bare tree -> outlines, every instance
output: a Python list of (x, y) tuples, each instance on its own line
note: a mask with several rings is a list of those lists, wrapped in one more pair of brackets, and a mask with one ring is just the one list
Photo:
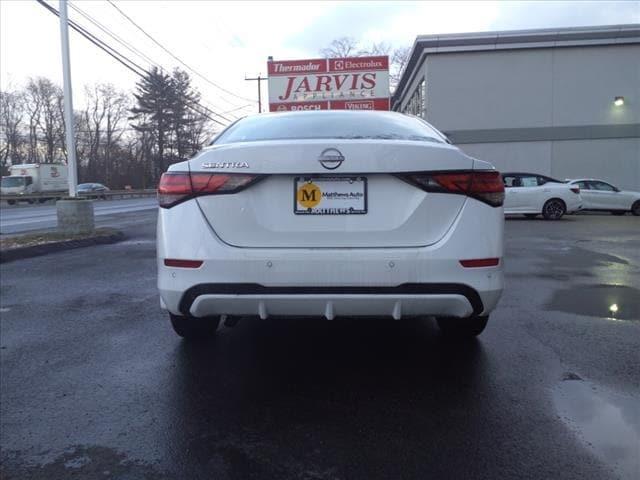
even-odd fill
[(26, 86), (24, 95), (25, 101), (25, 106), (28, 122), (28, 142), (27, 161), (30, 163), (39, 163), (40, 159), (38, 152), (39, 143), (38, 126), (41, 114), (41, 100), (34, 82), (30, 81)]
[(320, 50), (320, 54), (325, 58), (341, 58), (355, 56), (360, 56), (359, 51), (358, 42), (352, 37), (348, 37), (344, 36), (334, 40), (326, 47)]
[(104, 155), (104, 181), (111, 184), (111, 179), (112, 171), (118, 167), (117, 163), (118, 157), (113, 154), (125, 131), (126, 126), (122, 124), (127, 120), (130, 106), (130, 101), (128, 97), (125, 93), (118, 90), (111, 84), (106, 84), (100, 86), (100, 91), (105, 113), (105, 132)]
[[(79, 178), (85, 182), (102, 182), (113, 188), (155, 186), (159, 176), (169, 164), (188, 158), (201, 148), (209, 135), (210, 123), (206, 116), (195, 108), (200, 102), (200, 95), (186, 73), (176, 70), (171, 76), (159, 71), (138, 88), (135, 107), (129, 94), (109, 84), (99, 84), (86, 89), (86, 98), (83, 109), (74, 112), (75, 140)], [(47, 78), (31, 78), (23, 87), (15, 90), (0, 91), (0, 169), (17, 162), (41, 163), (66, 159), (63, 95), (60, 87)], [(134, 114), (135, 123), (129, 127), (128, 122), (130, 113)]]
[(388, 44), (384, 42), (374, 43), (367, 47), (361, 47), (358, 41), (351, 37), (342, 37), (332, 41), (329, 46), (320, 50), (320, 54), (326, 58), (356, 57), (363, 56), (389, 56), (390, 78), (390, 83), (391, 91), (394, 91), (399, 81), (410, 52), (410, 47), (393, 48)]
[(380, 43), (375, 43), (371, 44), (368, 48), (359, 49), (356, 56), (380, 56), (389, 55), (392, 49), (390, 45), (383, 42), (378, 42)]
[[(42, 139), (45, 149), (45, 158), (47, 162), (52, 163), (61, 151), (63, 144), (61, 140), (64, 134), (64, 125), (62, 111), (63, 94), (61, 88), (50, 80), (43, 77), (39, 77), (35, 79), (30, 79), (27, 87), (27, 91), (34, 107), (33, 112), (38, 114), (34, 116), (35, 125), (42, 135)], [(30, 129), (34, 127), (30, 123)]]
[(411, 48), (407, 46), (394, 49), (390, 56), (390, 83), (392, 91), (394, 92), (399, 82), (405, 67), (409, 59)]
[(15, 91), (0, 91), (0, 129), (3, 133), (2, 142), (0, 145), (0, 168), (3, 172), (7, 170), (10, 163), (21, 163), (24, 155), (23, 147), (24, 141), (24, 137), (20, 128), (24, 118), (24, 99), (22, 93)]

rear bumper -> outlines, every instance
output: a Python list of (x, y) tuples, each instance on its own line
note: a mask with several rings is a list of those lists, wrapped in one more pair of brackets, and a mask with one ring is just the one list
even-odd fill
[[(463, 317), (488, 314), (496, 307), (503, 288), (503, 265), (479, 268), (463, 268), (460, 259), (502, 258), (504, 214), (501, 208), (491, 208), (476, 201), (467, 201), (456, 221), (442, 240), (430, 246), (417, 248), (296, 248), (236, 248), (223, 243), (210, 228), (193, 202), (189, 201), (167, 210), (161, 208), (158, 224), (158, 284), (162, 306), (174, 314), (200, 316), (224, 314), (268, 316), (273, 315), (326, 316), (392, 316), (434, 315)], [(166, 267), (162, 261), (166, 258), (202, 260), (200, 268)]]
[[(395, 287), (267, 287), (255, 284), (201, 284), (193, 287), (186, 291), (179, 302), (179, 310), (182, 315), (201, 317), (212, 315), (230, 315), (257, 316), (264, 319), (270, 316), (323, 316), (330, 320), (337, 316), (389, 316), (395, 319), (406, 317), (424, 315), (463, 317), (481, 314), (485, 309), (481, 296), (469, 286), (458, 284), (405, 284)], [(487, 299), (492, 303), (498, 299)]]

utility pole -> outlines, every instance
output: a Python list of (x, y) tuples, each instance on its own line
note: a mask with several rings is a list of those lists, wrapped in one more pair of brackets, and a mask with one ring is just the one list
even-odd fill
[(69, 43), (68, 26), (67, 0), (59, 0), (59, 11), (61, 42), (63, 72), (64, 114), (66, 130), (66, 146), (68, 162), (68, 177), (69, 197), (77, 197), (77, 177), (76, 154), (74, 140), (74, 126), (72, 96), (71, 74), (70, 67)]
[(88, 199), (77, 198), (77, 175), (76, 154), (74, 140), (74, 127), (69, 46), (67, 0), (59, 0), (59, 8), (60, 27), (63, 73), (64, 113), (66, 132), (66, 140), (69, 195), (70, 199), (61, 199), (56, 202), (58, 230), (65, 234), (84, 234), (89, 235), (94, 232), (95, 227), (93, 201)]
[(257, 77), (251, 78), (247, 78), (245, 75), (245, 81), (257, 81), (258, 83), (258, 93), (259, 113), (263, 112), (262, 111), (261, 104), (261, 82), (267, 80), (267, 77), (263, 77), (259, 74)]

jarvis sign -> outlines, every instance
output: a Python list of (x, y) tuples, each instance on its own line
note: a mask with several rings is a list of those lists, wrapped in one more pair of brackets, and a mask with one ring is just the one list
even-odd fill
[(387, 55), (386, 56), (360, 57), (282, 61), (268, 61), (269, 78), (268, 82), (270, 111), (343, 109), (364, 110), (389, 110), (389, 63)]

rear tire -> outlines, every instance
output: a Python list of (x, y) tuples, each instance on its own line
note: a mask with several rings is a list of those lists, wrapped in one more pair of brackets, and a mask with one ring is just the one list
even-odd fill
[(215, 335), (220, 321), (220, 317), (214, 317), (196, 318), (176, 315), (169, 313), (172, 326), (176, 334), (188, 340), (203, 340), (211, 338)]
[(16, 203), (16, 201), (14, 200), (7, 200), (7, 203), (10, 205), (15, 205)]
[(634, 216), (640, 216), (640, 200), (638, 200), (632, 205), (631, 212)]
[(613, 215), (620, 216), (625, 215), (626, 212), (624, 211), (615, 210), (610, 212)]
[(566, 212), (566, 206), (562, 200), (558, 199), (550, 199), (545, 203), (543, 207), (542, 212), (543, 217), (547, 220), (557, 220), (561, 219)]
[(537, 214), (524, 214), (525, 217), (529, 219), (533, 219), (537, 217)]
[(472, 338), (481, 334), (486, 327), (489, 317), (487, 316), (473, 316), (465, 318), (443, 317), (439, 317), (436, 319), (439, 328), (443, 335), (453, 338)]

